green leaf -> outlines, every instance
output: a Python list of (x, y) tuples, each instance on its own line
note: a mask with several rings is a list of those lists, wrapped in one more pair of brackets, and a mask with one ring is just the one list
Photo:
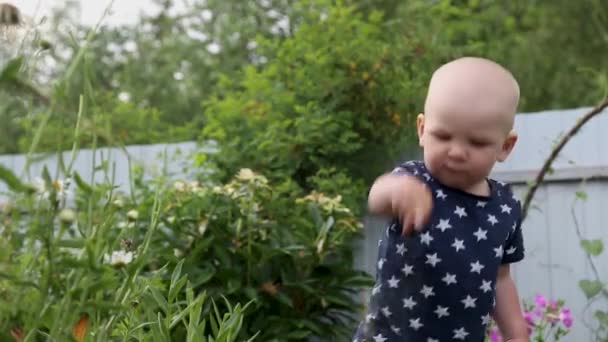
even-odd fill
[(181, 259), (175, 267), (172, 274), (171, 279), (171, 281), (169, 291), (171, 293), (173, 288), (174, 288), (178, 281), (180, 277), (182, 268), (184, 263), (184, 259)]
[(91, 194), (93, 191), (92, 187), (83, 180), (77, 171), (74, 171), (73, 173), (74, 179), (76, 184), (80, 189), (88, 194)]
[(602, 283), (598, 281), (594, 280), (581, 280), (579, 283), (580, 288), (582, 289), (588, 299), (595, 297), (603, 288), (604, 287)]
[(169, 306), (167, 301), (164, 297), (157, 289), (153, 287), (149, 287), (151, 294), (157, 303), (161, 308), (165, 314), (167, 314), (169, 310)]
[(16, 175), (10, 170), (1, 165), (0, 166), (0, 180), (4, 181), (10, 190), (18, 193), (27, 192), (33, 192), (34, 190), (33, 188), (22, 183)]
[(171, 289), (170, 287), (169, 296), (169, 301), (170, 303), (174, 303), (181, 290), (184, 286), (188, 280), (186, 276), (184, 276), (178, 280), (174, 285), (173, 283)]
[(297, 330), (290, 333), (285, 337), (288, 339), (303, 339), (307, 337), (311, 334), (311, 331), (307, 330)]
[(57, 241), (57, 245), (58, 247), (75, 248), (80, 248), (84, 247), (85, 243), (84, 240), (80, 239), (62, 239), (64, 240), (59, 240)]
[(23, 64), (23, 57), (20, 56), (9, 61), (4, 68), (0, 74), (0, 82), (10, 82), (16, 80), (18, 73), (21, 68)]
[(577, 198), (583, 200), (583, 201), (587, 199), (588, 197), (587, 192), (582, 191), (578, 191), (575, 193)]
[(608, 326), (608, 312), (599, 310), (596, 310), (594, 314), (597, 319), (601, 324), (603, 326)]
[(581, 240), (581, 245), (584, 250), (589, 254), (593, 256), (597, 256), (601, 254), (603, 250), (603, 243), (601, 240), (595, 239), (597, 240)]
[(275, 296), (276, 299), (280, 302), (290, 307), (291, 308), (293, 308), (293, 303), (290, 297), (285, 294), (281, 292), (277, 292), (277, 293)]

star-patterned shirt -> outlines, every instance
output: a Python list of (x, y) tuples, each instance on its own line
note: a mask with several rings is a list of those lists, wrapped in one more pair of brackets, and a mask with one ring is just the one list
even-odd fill
[(401, 235), (401, 227), (397, 218), (391, 221), (379, 243), (376, 281), (372, 290), (367, 314), (358, 327), (353, 340), (357, 342), (405, 342), (483, 341), (486, 328), (495, 305), (495, 288), (499, 265), (520, 261), (524, 256), (523, 239), (521, 229), (521, 207), (509, 186), (501, 182), (489, 179), (491, 194), (486, 197), (478, 196), (442, 185), (430, 175), (422, 161), (409, 161), (396, 168), (393, 173), (414, 175), (427, 184), (433, 193), (433, 208), (430, 220), (422, 231), (413, 233), (406, 238)]

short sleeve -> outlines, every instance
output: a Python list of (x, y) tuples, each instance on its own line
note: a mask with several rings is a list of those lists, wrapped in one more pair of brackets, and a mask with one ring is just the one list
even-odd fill
[(413, 176), (417, 178), (426, 183), (429, 180), (423, 176), (428, 175), (425, 170), (422, 162), (415, 160), (410, 160), (412, 161), (407, 161), (400, 164), (393, 169), (390, 173), (396, 175), (408, 175)]
[(524, 259), (525, 252), (524, 245), (522, 229), (522, 224), (521, 205), (517, 200), (513, 200), (513, 203), (516, 208), (514, 218), (514, 222), (512, 226), (505, 244), (504, 249), (503, 257), (501, 263), (506, 264), (518, 262)]

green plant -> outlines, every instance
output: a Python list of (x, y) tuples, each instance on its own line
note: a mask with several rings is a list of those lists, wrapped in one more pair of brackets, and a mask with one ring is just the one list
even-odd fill
[(396, 159), (414, 136), (414, 130), (408, 128), (419, 108), (416, 102), (422, 95), (423, 84), (427, 75), (417, 70), (416, 37), (399, 35), (391, 36), (385, 33), (393, 29), (376, 10), (364, 15), (354, 6), (340, 2), (331, 5), (329, 1), (303, 1), (296, 5), (307, 10), (291, 36), (281, 40), (258, 39), (259, 53), (263, 58), (261, 62), (245, 66), (238, 77), (223, 78), (217, 89), (217, 93), (206, 102), (204, 111), (206, 124), (202, 138), (218, 140), (220, 153), (207, 157), (206, 162), (213, 162), (224, 179), (243, 166), (263, 171), (271, 181), (289, 179), (299, 186), (304, 193), (310, 192), (321, 177), (327, 177), (326, 184), (339, 179), (349, 192), (343, 199), (351, 209), (359, 211), (365, 192), (363, 185), (386, 169), (392, 158)]
[(258, 331), (260, 340), (269, 341), (296, 340), (311, 336), (347, 338), (352, 332), (358, 307), (356, 296), (358, 291), (371, 284), (371, 277), (353, 269), (351, 243), (359, 233), (361, 225), (350, 210), (343, 205), (339, 196), (330, 197), (316, 191), (300, 198), (289, 186), (273, 187), (265, 177), (248, 169), (241, 169), (235, 177), (224, 185), (208, 182), (177, 181), (166, 191), (168, 204), (162, 212), (162, 226), (152, 243), (157, 247), (159, 264), (185, 259), (183, 270), (190, 275), (195, 289), (206, 292), (213, 298), (224, 295), (229, 301), (242, 303), (254, 300), (248, 309), (243, 327), (243, 339)]

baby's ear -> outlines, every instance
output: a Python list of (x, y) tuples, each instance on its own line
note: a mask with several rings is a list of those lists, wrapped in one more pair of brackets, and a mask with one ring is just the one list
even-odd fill
[(416, 123), (418, 138), (420, 147), (423, 147), (423, 139), (424, 127), (424, 123), (425, 117), (423, 113), (419, 113), (417, 117)]
[(518, 137), (517, 133), (513, 131), (510, 131), (503, 143), (497, 159), (497, 160), (501, 162), (507, 159), (507, 158), (516, 144)]

